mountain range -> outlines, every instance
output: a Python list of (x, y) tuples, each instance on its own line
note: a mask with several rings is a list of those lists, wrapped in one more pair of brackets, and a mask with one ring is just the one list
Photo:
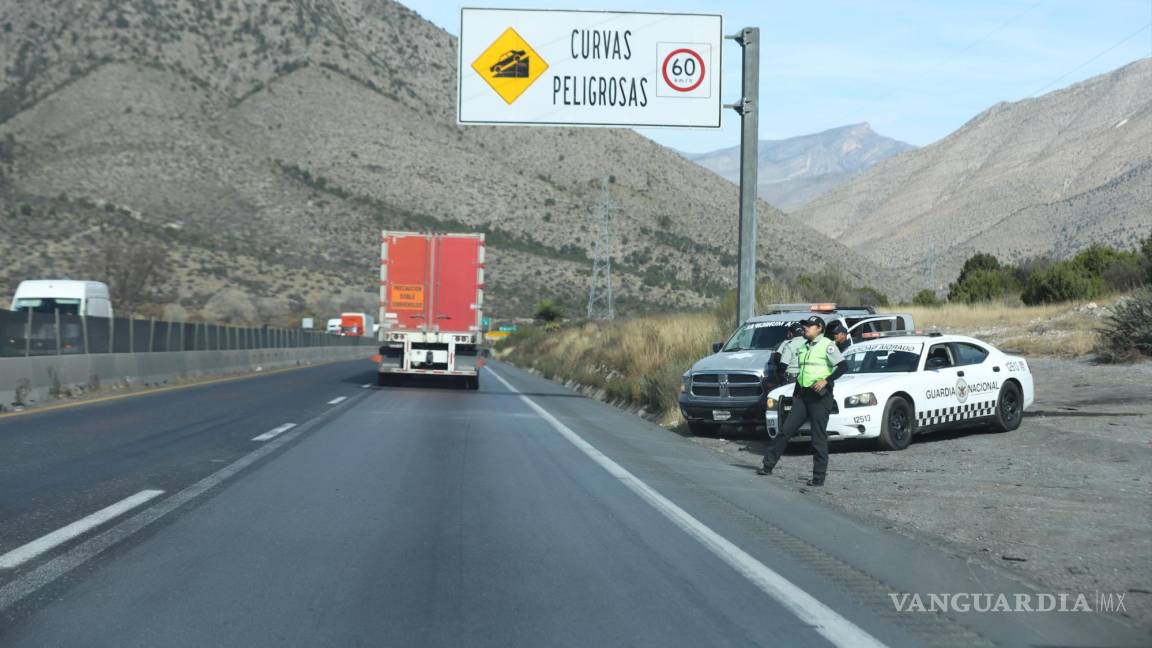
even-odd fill
[[(168, 280), (174, 300), (194, 313), (224, 294), (268, 302), (267, 312), (324, 315), (343, 308), (374, 310), (380, 229), (487, 232), (488, 309), (498, 316), (527, 315), (540, 297), (557, 298), (570, 314), (581, 314), (596, 240), (594, 218), (606, 194), (614, 209), (614, 270), (618, 312), (702, 306), (735, 284), (738, 189), (629, 129), (459, 127), (455, 122), (456, 39), (392, 0), (106, 0), (95, 2), (12, 0), (0, 6), (0, 57), (6, 69), (0, 88), (0, 213), (0, 283), (9, 286), (33, 276), (75, 276), (85, 255), (107, 237), (168, 250), (172, 265)], [(760, 203), (760, 238), (781, 243), (761, 265), (767, 274), (803, 273), (812, 263), (840, 265), (861, 285), (892, 285), (893, 275), (865, 257)]]
[(921, 286), (940, 290), (955, 278), (964, 260), (976, 252), (992, 253), (1004, 261), (1020, 261), (1039, 256), (1067, 257), (1095, 242), (1130, 249), (1152, 230), (1152, 59), (1146, 58), (1039, 97), (992, 106), (938, 142), (881, 162), (796, 211), (795, 217)]
[[(758, 147), (758, 189), (760, 198), (779, 208), (789, 212), (799, 208), (881, 161), (916, 148), (912, 145), (877, 134), (867, 122), (780, 140), (760, 140)], [(684, 157), (739, 185), (740, 167), (740, 146), (700, 154), (682, 153)]]

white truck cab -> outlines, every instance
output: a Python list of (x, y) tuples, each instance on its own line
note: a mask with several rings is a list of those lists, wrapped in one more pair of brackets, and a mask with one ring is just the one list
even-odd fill
[(101, 282), (94, 281), (50, 279), (48, 280), (27, 280), (20, 283), (13, 297), (11, 307), (12, 311), (31, 311), (48, 314), (58, 311), (63, 315), (73, 315), (108, 318), (114, 317), (108, 286)]

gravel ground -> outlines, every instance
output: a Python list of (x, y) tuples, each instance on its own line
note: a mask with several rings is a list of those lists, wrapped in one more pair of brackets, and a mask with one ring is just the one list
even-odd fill
[[(1123, 366), (1095, 365), (1083, 360), (1029, 358), (1036, 383), (1038, 398), (1018, 430), (1004, 435), (976, 429), (919, 436), (905, 452), (883, 452), (861, 442), (833, 442), (828, 483), (823, 489), (808, 489), (802, 484), (811, 472), (810, 448), (806, 443), (794, 444), (770, 479), (902, 533), (941, 544), (960, 555), (999, 567), (1044, 592), (1124, 592), (1128, 619), (1141, 627), (1152, 630), (1152, 363)], [(760, 437), (693, 439), (746, 465), (758, 465), (765, 446)]]

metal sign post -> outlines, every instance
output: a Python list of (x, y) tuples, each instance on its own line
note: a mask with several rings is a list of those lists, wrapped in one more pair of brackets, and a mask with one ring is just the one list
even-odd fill
[(739, 33), (728, 38), (736, 41), (743, 48), (742, 73), (742, 99), (738, 103), (726, 105), (741, 115), (741, 162), (739, 204), (739, 260), (737, 302), (737, 326), (756, 314), (757, 193), (758, 171), (758, 100), (759, 78), (759, 27), (746, 27)]

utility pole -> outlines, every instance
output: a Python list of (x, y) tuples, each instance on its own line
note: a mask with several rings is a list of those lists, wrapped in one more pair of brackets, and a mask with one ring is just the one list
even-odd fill
[(737, 325), (756, 315), (756, 289), (757, 217), (756, 213), (758, 173), (758, 110), (760, 31), (758, 27), (746, 27), (737, 34), (726, 37), (737, 42), (743, 48), (742, 71), (742, 98), (739, 103), (725, 105), (741, 115), (741, 162), (739, 204), (739, 262), (737, 296)]
[(592, 271), (586, 317), (590, 320), (614, 320), (614, 311), (611, 270), (611, 260), (613, 245), (612, 211), (616, 208), (610, 197), (607, 177), (601, 181), (601, 201), (595, 213), (595, 224), (596, 238), (594, 243)]

